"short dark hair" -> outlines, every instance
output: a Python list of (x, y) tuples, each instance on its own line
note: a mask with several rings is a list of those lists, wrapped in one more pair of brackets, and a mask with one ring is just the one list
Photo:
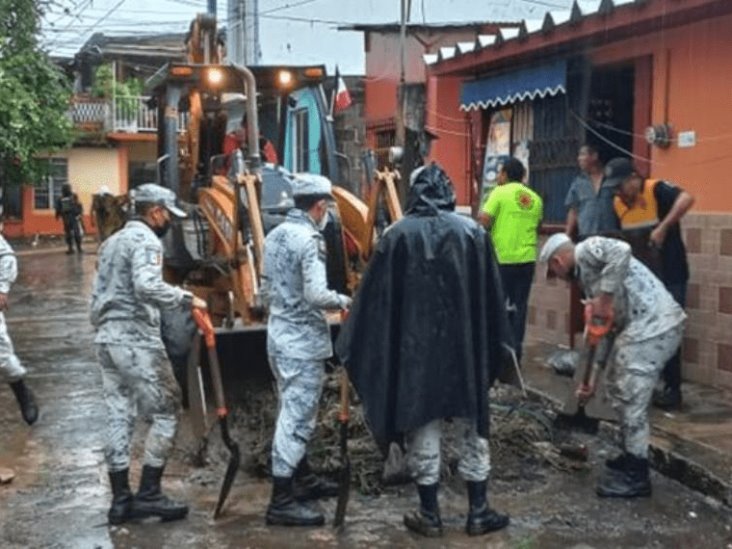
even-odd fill
[(146, 216), (151, 209), (155, 207), (164, 207), (159, 204), (152, 202), (135, 202), (135, 215), (142, 217)]
[(522, 182), (526, 174), (526, 170), (524, 166), (521, 161), (514, 157), (510, 157), (504, 161), (502, 165), (502, 171), (505, 172), (509, 180), (509, 181)]
[(597, 146), (591, 143), (585, 143), (580, 146), (579, 150), (586, 148), (589, 153), (594, 154), (599, 156), (600, 152)]
[(323, 199), (331, 199), (330, 195), (322, 194), (313, 194), (311, 195), (301, 195), (293, 197), (295, 207), (304, 211), (308, 211), (319, 201)]

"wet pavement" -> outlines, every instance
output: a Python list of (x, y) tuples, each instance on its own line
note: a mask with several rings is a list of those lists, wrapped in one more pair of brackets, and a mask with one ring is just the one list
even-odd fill
[[(269, 495), (269, 483), (240, 472), (222, 518), (214, 523), (211, 516), (223, 471), (219, 464), (198, 470), (190, 461), (193, 442), (185, 416), (182, 421), (178, 447), (166, 471), (165, 488), (172, 496), (191, 502), (191, 516), (183, 522), (132, 524), (110, 529), (105, 522), (110, 496), (102, 454), (103, 422), (100, 377), (94, 356), (93, 337), (87, 318), (87, 302), (95, 260), (93, 255), (78, 257), (56, 252), (22, 254), (20, 279), (12, 291), (7, 321), (20, 358), (30, 369), (29, 381), (42, 404), (41, 420), (31, 429), (22, 423), (9, 390), (0, 386), (0, 467), (12, 467), (17, 475), (11, 483), (0, 486), (0, 548), (103, 548), (294, 547), (503, 547), (507, 548), (626, 547), (732, 548), (732, 520), (728, 508), (654, 472), (654, 497), (636, 501), (603, 501), (594, 496), (594, 481), (604, 458), (612, 449), (605, 440), (582, 438), (590, 446), (592, 468), (569, 473), (558, 470), (537, 457), (518, 456), (512, 461), (502, 460), (494, 471), (490, 497), (495, 507), (512, 515), (512, 525), (505, 531), (480, 538), (469, 538), (462, 532), (467, 500), (461, 482), (446, 482), (440, 497), (448, 534), (440, 540), (426, 540), (407, 533), (401, 523), (402, 514), (416, 505), (412, 486), (386, 489), (380, 497), (352, 494), (344, 531), (338, 533), (329, 527), (299, 530), (266, 527), (263, 516)], [(323, 502), (327, 518), (332, 519), (335, 501)], [(133, 480), (140, 473), (133, 467)]]

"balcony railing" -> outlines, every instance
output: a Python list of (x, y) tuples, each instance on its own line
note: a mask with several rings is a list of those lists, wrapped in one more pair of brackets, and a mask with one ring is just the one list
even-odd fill
[[(83, 97), (77, 97), (72, 100), (69, 116), (76, 127), (86, 131), (122, 132), (127, 133), (150, 132), (157, 131), (158, 117), (158, 108), (149, 108), (148, 103), (150, 98), (145, 96), (118, 96), (111, 100)], [(179, 113), (178, 126), (180, 132), (184, 132), (187, 125), (187, 113)]]

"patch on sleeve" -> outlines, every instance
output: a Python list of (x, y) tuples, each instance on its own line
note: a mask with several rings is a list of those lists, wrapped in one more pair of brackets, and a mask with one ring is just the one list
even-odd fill
[(162, 266), (162, 259), (161, 255), (162, 255), (160, 250), (156, 248), (146, 248), (146, 263), (149, 265), (158, 266)]

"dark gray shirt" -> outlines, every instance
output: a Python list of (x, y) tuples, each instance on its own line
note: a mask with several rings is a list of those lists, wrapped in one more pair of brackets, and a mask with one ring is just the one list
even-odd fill
[(620, 227), (613, 206), (613, 200), (617, 185), (608, 184), (607, 180), (602, 181), (599, 192), (595, 193), (594, 187), (588, 176), (580, 173), (574, 180), (571, 185), (565, 200), (565, 206), (576, 209), (577, 214), (578, 236), (581, 240), (589, 236), (604, 235), (620, 231)]

